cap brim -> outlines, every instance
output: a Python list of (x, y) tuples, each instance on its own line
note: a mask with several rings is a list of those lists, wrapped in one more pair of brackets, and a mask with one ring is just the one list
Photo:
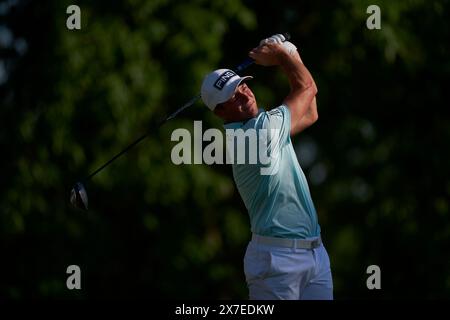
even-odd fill
[(225, 102), (231, 98), (234, 94), (236, 90), (236, 89), (243, 81), (253, 79), (253, 77), (251, 76), (244, 76), (238, 78), (228, 85), (227, 88), (226, 94), (216, 103), (219, 104), (220, 104)]

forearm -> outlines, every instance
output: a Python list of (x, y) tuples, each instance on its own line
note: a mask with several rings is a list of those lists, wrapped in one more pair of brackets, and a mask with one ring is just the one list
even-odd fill
[[(306, 113), (304, 115), (300, 120), (299, 125), (299, 132), (301, 132), (312, 125), (318, 120), (318, 116), (316, 96), (314, 96), (311, 103), (307, 109)], [(295, 53), (295, 58), (300, 61), (301, 66), (303, 66), (305, 70), (303, 72), (304, 78), (309, 79), (300, 84), (303, 88), (308, 87), (313, 87), (315, 92), (317, 92), (317, 87), (314, 80), (312, 76), (304, 65), (302, 60), (298, 52)], [(291, 86), (296, 85), (291, 82)], [(307, 81), (312, 81), (312, 85), (310, 82)]]
[(259, 64), (267, 66), (276, 65), (280, 66), (288, 78), (290, 85), (290, 91), (283, 101), (283, 104), (287, 106), (290, 111), (291, 117), (291, 127), (290, 134), (294, 135), (304, 129), (308, 123), (308, 118), (300, 122), (308, 112), (311, 105), (316, 105), (313, 102), (317, 92), (317, 87), (310, 73), (302, 62), (298, 51), (290, 52), (284, 50), (282, 46), (278, 44), (263, 44), (258, 47), (253, 49), (249, 52), (249, 56)]
[(311, 125), (315, 120), (316, 111), (315, 96), (317, 92), (317, 87), (310, 73), (301, 61), (299, 54), (296, 51), (295, 54), (285, 55), (280, 60), (280, 65), (288, 78), (290, 85), (290, 92), (283, 102), (290, 109), (291, 115), (291, 135), (295, 135)]
[(302, 62), (298, 52), (295, 52), (295, 54), (290, 54), (284, 51), (279, 52), (280, 58), (279, 56), (280, 65), (284, 72), (287, 76), (290, 84), (291, 92), (296, 91), (303, 91), (310, 88), (313, 88), (313, 90), (317, 90), (313, 78), (308, 70)]

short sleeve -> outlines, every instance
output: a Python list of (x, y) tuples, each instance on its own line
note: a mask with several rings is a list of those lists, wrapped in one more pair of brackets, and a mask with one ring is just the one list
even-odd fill
[(277, 146), (281, 147), (290, 142), (291, 116), (290, 111), (285, 104), (266, 112), (266, 116), (262, 125), (262, 129), (267, 129), (271, 146)]

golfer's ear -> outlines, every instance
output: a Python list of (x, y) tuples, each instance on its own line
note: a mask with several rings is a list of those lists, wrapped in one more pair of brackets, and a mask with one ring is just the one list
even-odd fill
[(223, 105), (219, 104), (218, 104), (214, 110), (214, 114), (219, 117), (222, 118), (224, 114), (224, 109)]

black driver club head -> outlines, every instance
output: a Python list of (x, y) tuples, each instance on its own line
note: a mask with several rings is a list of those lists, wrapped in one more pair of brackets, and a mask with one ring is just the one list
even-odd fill
[(86, 211), (88, 210), (88, 198), (86, 190), (84, 186), (81, 182), (77, 182), (74, 186), (71, 191), (70, 200), (71, 204), (75, 207)]

